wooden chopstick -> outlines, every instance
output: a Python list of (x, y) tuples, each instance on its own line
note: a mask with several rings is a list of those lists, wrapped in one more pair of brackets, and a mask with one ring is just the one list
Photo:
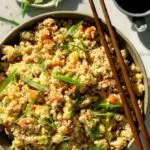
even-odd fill
[(90, 5), (94, 16), (94, 18), (97, 28), (100, 38), (100, 41), (103, 46), (104, 46), (107, 57), (113, 74), (114, 78), (116, 82), (117, 87), (119, 91), (120, 96), (124, 107), (125, 113), (127, 117), (129, 123), (132, 131), (133, 132), (133, 136), (135, 140), (136, 145), (138, 150), (142, 150), (143, 149), (142, 146), (140, 139), (138, 135), (138, 132), (135, 126), (134, 121), (132, 117), (132, 115), (127, 101), (126, 100), (124, 93), (124, 92), (120, 83), (119, 78), (117, 73), (116, 68), (113, 62), (111, 54), (109, 50), (108, 44), (107, 44), (104, 33), (103, 32), (102, 26), (102, 22), (103, 21), (99, 20), (98, 15), (96, 11), (96, 9), (94, 5), (93, 0), (89, 0)]
[(147, 150), (150, 149), (150, 139), (148, 133), (148, 132), (144, 123), (143, 117), (142, 117), (141, 113), (136, 96), (129, 78), (128, 74), (123, 58), (119, 49), (119, 48), (112, 25), (110, 19), (106, 6), (104, 0), (99, 0), (103, 11), (106, 22), (107, 27), (109, 31), (110, 36), (112, 41), (113, 47), (114, 45), (115, 50), (118, 60), (119, 63), (121, 68), (123, 77), (128, 90), (129, 96), (130, 96), (133, 108), (134, 111), (138, 122), (139, 124), (140, 129), (146, 146)]

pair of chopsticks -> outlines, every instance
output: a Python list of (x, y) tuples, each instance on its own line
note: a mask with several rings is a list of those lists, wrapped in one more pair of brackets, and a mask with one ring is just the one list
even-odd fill
[[(121, 69), (125, 84), (128, 90), (128, 93), (130, 97), (132, 106), (135, 114), (136, 120), (138, 121), (139, 127), (141, 131), (146, 148), (148, 150), (150, 149), (150, 140), (145, 124), (139, 107), (138, 102), (128, 75), (126, 67), (122, 56), (118, 45), (117, 40), (115, 36), (115, 33), (112, 26), (109, 16), (104, 0), (99, 0), (106, 22), (107, 27), (109, 31), (110, 36), (113, 46), (114, 46), (116, 55)], [(136, 145), (138, 150), (142, 150), (143, 148), (141, 141), (138, 134), (138, 130), (135, 125), (134, 122), (134, 121), (129, 105), (127, 101), (119, 79), (119, 77), (117, 73), (116, 68), (111, 55), (110, 50), (106, 41), (102, 27), (102, 23), (103, 24), (101, 20), (99, 20), (97, 12), (93, 0), (89, 0), (90, 5), (94, 16), (94, 18), (97, 28), (100, 37), (100, 41), (103, 46), (104, 46), (108, 59), (111, 69), (113, 73), (114, 78), (116, 82), (117, 87), (119, 91), (120, 96), (124, 107), (125, 113), (131, 128)]]

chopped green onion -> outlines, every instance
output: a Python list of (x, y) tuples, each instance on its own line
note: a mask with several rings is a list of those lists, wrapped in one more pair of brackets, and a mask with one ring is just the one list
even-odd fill
[(79, 38), (79, 40), (83, 48), (83, 49), (87, 49), (87, 47), (84, 42), (83, 42), (81, 38)]
[(0, 16), (0, 20), (6, 22), (13, 24), (16, 26), (18, 26), (20, 24), (14, 20), (13, 20), (3, 17)]
[(57, 127), (53, 119), (50, 117), (50, 119), (46, 118), (41, 119), (39, 120), (39, 124), (46, 125), (47, 125), (54, 130), (56, 130)]
[(93, 105), (95, 107), (93, 108), (100, 109), (101, 109), (112, 112), (120, 112), (121, 110), (121, 105), (116, 105), (104, 103), (101, 103), (97, 104), (97, 103)]
[(76, 105), (79, 106), (80, 105), (82, 101), (79, 89), (78, 88), (75, 96), (76, 98)]
[(23, 82), (29, 85), (34, 88), (39, 90), (40, 92), (44, 92), (46, 90), (44, 86), (39, 83), (29, 79), (26, 77), (24, 77), (23, 80)]
[[(82, 43), (82, 47), (80, 46), (78, 46), (73, 43), (64, 43), (66, 44), (62, 44), (58, 47), (61, 49), (63, 49), (62, 53), (64, 56), (68, 56), (70, 52), (69, 47), (69, 45), (73, 47), (73, 48), (77, 48), (74, 50), (76, 50), (80, 51), (78, 50), (84, 51), (88, 51), (86, 47), (85, 48)], [(82, 42), (83, 42), (83, 41), (82, 40)]]
[(67, 32), (66, 32), (64, 36), (66, 37), (71, 36), (74, 34), (75, 30), (79, 28), (79, 26), (84, 22), (82, 21), (81, 21), (76, 24), (70, 27)]
[(31, 109), (34, 104), (35, 104), (36, 100), (36, 98), (35, 98), (33, 99), (32, 99), (28, 105), (23, 113), (23, 116), (26, 116)]
[(29, 0), (22, 0), (21, 6), (22, 12), (22, 17), (24, 17), (27, 11), (27, 7), (29, 2), (27, 1)]
[(68, 47), (68, 43), (61, 43), (59, 46), (58, 44), (58, 48), (63, 49), (69, 48)]
[(61, 142), (60, 149), (61, 150), (69, 150), (70, 148), (70, 144), (67, 142), (63, 142), (62, 144)]
[[(85, 48), (80, 46), (78, 46), (72, 43), (67, 43), (62, 45), (59, 47), (63, 49), (66, 48), (64, 49), (68, 48), (69, 45), (79, 49), (79, 50), (84, 51), (89, 51)], [(69, 50), (68, 51), (69, 53)]]
[[(94, 141), (97, 137), (97, 124), (94, 123), (94, 125), (92, 125), (92, 128), (90, 127), (89, 126), (85, 121), (85, 125), (87, 133), (91, 140)], [(95, 120), (91, 119), (90, 122), (92, 121), (92, 122)]]
[(40, 60), (39, 59), (38, 63), (43, 72), (47, 71), (46, 70), (46, 67), (44, 63), (44, 61)]
[(35, 103), (36, 102), (36, 98), (32, 99), (31, 100), (28, 104), (26, 108), (23, 112), (23, 115), (17, 119), (16, 120), (15, 122), (17, 123), (20, 119), (26, 116), (32, 108), (32, 107)]
[(87, 51), (87, 50), (81, 47), (71, 43), (68, 43), (68, 45), (70, 45), (79, 49), (79, 50), (86, 51)]
[(10, 82), (14, 80), (17, 73), (17, 69), (15, 69), (12, 73), (8, 75), (7, 79), (4, 80), (0, 85), (0, 92), (2, 92), (7, 86)]
[(101, 146), (92, 146), (94, 147), (90, 147), (89, 150), (102, 150)]
[(46, 67), (43, 61), (40, 65), (39, 63), (41, 70), (42, 68), (43, 73), (44, 72), (46, 71)]
[(42, 136), (38, 136), (37, 138), (40, 144), (42, 145), (47, 144), (48, 138), (46, 135), (40, 135)]
[(69, 54), (69, 50), (66, 49), (62, 51), (62, 53), (64, 56), (68, 56)]
[(91, 128), (88, 128), (87, 126), (87, 132), (92, 141), (94, 141), (99, 138), (101, 137), (101, 135), (99, 131), (99, 126), (97, 125)]
[(67, 76), (56, 73), (54, 76), (55, 78), (70, 84), (75, 84), (78, 88), (80, 86), (80, 82), (77, 80), (75, 80)]
[(87, 132), (93, 142), (95, 140), (95, 136), (94, 132), (92, 128), (89, 128), (86, 124), (87, 130)]

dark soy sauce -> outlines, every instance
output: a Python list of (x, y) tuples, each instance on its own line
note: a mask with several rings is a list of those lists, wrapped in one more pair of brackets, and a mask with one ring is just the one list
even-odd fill
[(150, 0), (116, 0), (116, 1), (121, 8), (131, 13), (143, 13), (149, 10), (150, 10)]

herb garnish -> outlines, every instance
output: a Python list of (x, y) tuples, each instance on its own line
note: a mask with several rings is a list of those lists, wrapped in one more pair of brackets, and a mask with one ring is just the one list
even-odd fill
[(23, 80), (23, 82), (29, 85), (34, 88), (39, 90), (40, 92), (44, 92), (46, 89), (44, 86), (39, 83), (29, 79), (26, 77), (24, 77)]
[(36, 98), (35, 98), (31, 100), (27, 106), (24, 112), (23, 111), (23, 116), (26, 116), (31, 109), (34, 104), (35, 104), (36, 100)]
[(43, 72), (47, 71), (46, 70), (46, 67), (44, 63), (44, 61), (40, 60), (39, 59), (38, 63)]
[(27, 1), (29, 0), (22, 0), (21, 6), (22, 12), (22, 17), (24, 17), (27, 11), (27, 7), (29, 2)]
[(8, 76), (0, 85), (0, 92), (1, 92), (6, 88), (9, 83), (15, 79), (17, 73), (17, 69), (15, 69), (12, 73), (8, 75)]
[(120, 112), (121, 110), (121, 105), (116, 105), (104, 103), (94, 103), (92, 107), (97, 110), (103, 110), (111, 112)]
[(65, 33), (64, 37), (66, 37), (71, 36), (75, 33), (76, 29), (80, 28), (78, 27), (84, 22), (82, 21), (81, 21), (76, 24), (70, 27), (66, 33)]
[(78, 88), (80, 85), (80, 84), (79, 80), (76, 80), (64, 75), (57, 73), (54, 75), (55, 78), (70, 84), (73, 84), (77, 86)]
[(14, 20), (13, 20), (3, 17), (0, 16), (0, 20), (6, 22), (13, 24), (16, 26), (18, 26), (20, 24)]

